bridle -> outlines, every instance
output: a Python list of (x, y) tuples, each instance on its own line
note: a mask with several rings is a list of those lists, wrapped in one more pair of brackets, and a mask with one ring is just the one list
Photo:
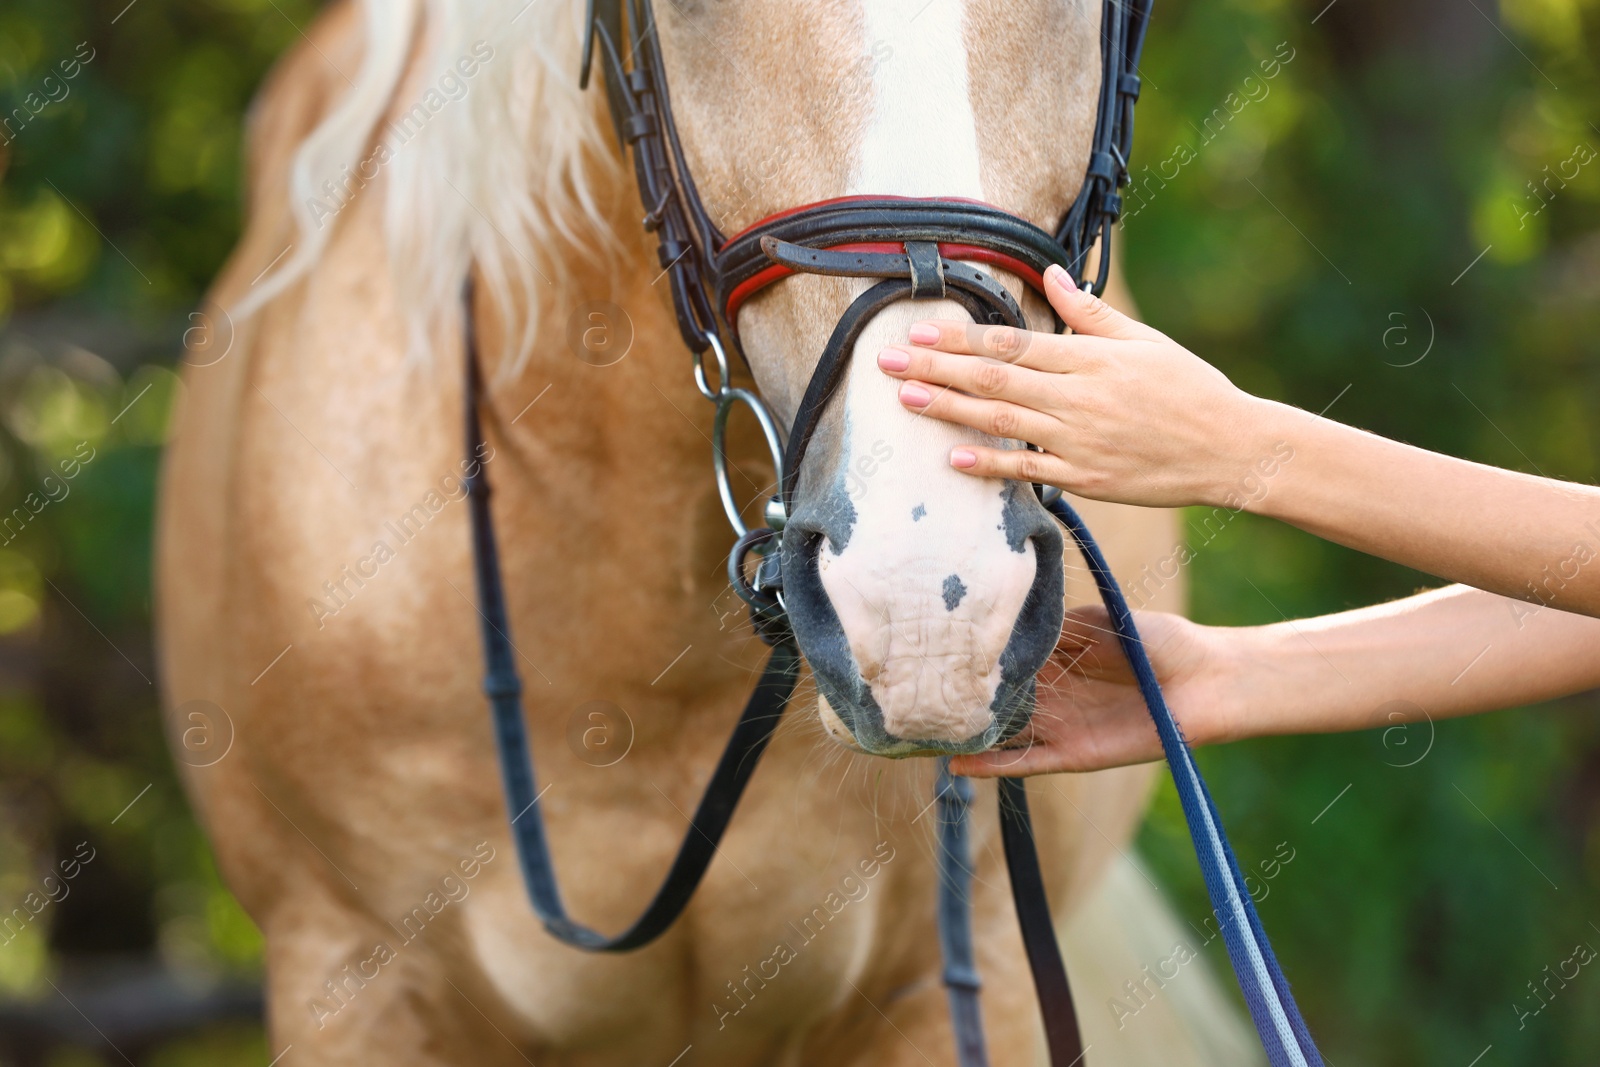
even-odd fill
[[(484, 468), (477, 460), (483, 440), (479, 409), (482, 390), (469, 274), (465, 292), (465, 429), (474, 565), (489, 696), (512, 832), (530, 901), (551, 936), (585, 952), (635, 950), (660, 936), (687, 908), (799, 678), (800, 654), (784, 608), (779, 551), (805, 452), (865, 325), (889, 304), (908, 299), (952, 299), (977, 322), (1027, 328), (1016, 298), (975, 262), (1010, 272), (1042, 293), (1044, 271), (1054, 263), (1080, 278), (1094, 246), (1100, 248), (1090, 289), (1101, 293), (1108, 279), (1112, 231), (1119, 214), (1140, 80), (1137, 71), (1151, 0), (1103, 0), (1101, 95), (1085, 182), (1055, 235), (991, 205), (955, 198), (848, 197), (791, 208), (725, 239), (699, 199), (676, 129), (650, 0), (589, 0), (581, 82), (585, 87), (598, 51), (617, 137), (631, 149), (647, 230), (655, 233), (682, 339), (695, 357), (694, 377), (700, 392), (715, 404), (713, 454), (719, 494), (737, 539), (729, 560), (729, 582), (750, 605), (754, 629), (772, 649), (766, 668), (733, 731), (666, 877), (642, 915), (623, 932), (608, 937), (571, 919), (560, 896), (535, 783)], [(1160, 690), (1125, 600), (1089, 531), (1066, 501), (1041, 489), (1041, 497), (1081, 548), (1161, 738), (1235, 972), (1273, 1067), (1322, 1067), (1322, 1061), (1265, 936), (1211, 799)], [(729, 349), (740, 355), (736, 328), (739, 310), (758, 291), (798, 272), (874, 280), (847, 308), (833, 330), (785, 437), (759, 395), (732, 383)], [(1035, 848), (1023, 780), (999, 779), (1002, 843), (1053, 1067), (1082, 1064), (1084, 1051)], [(945, 974), (960, 1067), (986, 1066), (972, 933), (967, 823), (973, 788), (941, 762), (936, 790), (940, 862), (938, 913)], [(777, 491), (764, 508), (764, 526), (746, 527), (732, 488), (725, 444), (728, 419), (736, 406), (748, 407), (761, 427), (776, 470)], [(759, 556), (753, 580), (746, 573), (750, 555)]]
[[(599, 55), (611, 116), (620, 142), (630, 147), (647, 230), (657, 234), (659, 262), (668, 279), (680, 334), (695, 358), (696, 387), (715, 405), (713, 456), (719, 495), (738, 539), (729, 560), (730, 582), (761, 618), (782, 611), (779, 550), (806, 448), (865, 325), (882, 309), (901, 299), (953, 298), (980, 323), (1026, 328), (1022, 311), (1008, 290), (973, 262), (1009, 271), (1043, 294), (1043, 272), (1054, 263), (1080, 278), (1097, 243), (1099, 249), (1092, 289), (1102, 293), (1109, 275), (1113, 226), (1120, 216), (1140, 80), (1137, 70), (1152, 0), (1103, 0), (1101, 33), (1102, 75), (1096, 123), (1083, 186), (1054, 234), (994, 206), (968, 199), (851, 196), (785, 209), (725, 238), (706, 210), (681, 146), (650, 0), (589, 1), (580, 85), (588, 87), (594, 56)], [(831, 333), (785, 440), (760, 396), (731, 384), (729, 348), (738, 353), (738, 312), (753, 295), (796, 272), (880, 280), (851, 304)], [(774, 465), (779, 490), (764, 510), (765, 527), (746, 528), (733, 490), (725, 447), (728, 416), (736, 404), (750, 408), (762, 430)], [(745, 578), (745, 559), (752, 550), (764, 558), (753, 583)], [(1047, 502), (1058, 493), (1039, 487)]]

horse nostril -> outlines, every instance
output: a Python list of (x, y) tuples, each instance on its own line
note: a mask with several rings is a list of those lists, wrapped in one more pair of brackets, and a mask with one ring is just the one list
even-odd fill
[(870, 695), (856, 663), (835, 607), (823, 587), (820, 573), (822, 546), (827, 534), (815, 514), (801, 513), (788, 526), (781, 551), (786, 605), (793, 628), (819, 689), (830, 705), (843, 715), (870, 702)]
[(1031, 493), (1010, 495), (1007, 502), (1007, 526), (1018, 536), (1012, 543), (1020, 551), (1024, 543), (1033, 544), (1036, 573), (1001, 659), (1002, 681), (991, 709), (1002, 728), (997, 744), (1016, 735), (1029, 720), (1034, 707), (1036, 675), (1057, 645), (1064, 614), (1064, 539), (1057, 521), (1037, 503)]

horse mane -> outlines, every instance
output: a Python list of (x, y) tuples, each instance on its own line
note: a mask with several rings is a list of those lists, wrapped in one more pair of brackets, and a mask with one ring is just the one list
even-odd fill
[(298, 234), (293, 253), (231, 310), (237, 318), (253, 314), (308, 274), (325, 251), (344, 206), (380, 175), (389, 265), (406, 322), (408, 354), (419, 359), (458, 336), (461, 287), (470, 265), (497, 307), (510, 310), (500, 363), (503, 372), (520, 370), (533, 350), (545, 305), (567, 303), (565, 262), (574, 254), (606, 267), (621, 249), (596, 190), (616, 190), (621, 169), (593, 94), (579, 90), (577, 69), (583, 5), (579, 0), (359, 0), (364, 47), (360, 69), (346, 92), (294, 149), (287, 189)]

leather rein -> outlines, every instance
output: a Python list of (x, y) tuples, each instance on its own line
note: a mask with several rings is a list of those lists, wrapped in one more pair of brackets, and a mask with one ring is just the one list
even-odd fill
[[(699, 199), (675, 128), (650, 0), (589, 0), (581, 84), (588, 85), (592, 56), (599, 53), (616, 134), (631, 151), (648, 230), (656, 233), (682, 339), (695, 356), (694, 376), (701, 393), (714, 403), (713, 454), (719, 492), (737, 539), (729, 560), (729, 583), (750, 604), (753, 627), (773, 650), (705, 789), (675, 859), (647, 908), (626, 930), (607, 936), (568, 915), (555, 874), (529, 744), (484, 466), (472, 462), (467, 483), (485, 674), (513, 839), (531, 904), (551, 936), (584, 952), (621, 952), (640, 948), (664, 933), (689, 904), (794, 690), (802, 658), (784, 610), (779, 548), (807, 447), (868, 320), (900, 299), (954, 299), (978, 322), (1027, 328), (1022, 311), (1009, 291), (975, 263), (1003, 269), (1042, 291), (1042, 272), (1054, 262), (1079, 278), (1096, 243), (1100, 251), (1090, 289), (1104, 291), (1113, 225), (1119, 216), (1139, 80), (1137, 68), (1152, 0), (1103, 0), (1101, 93), (1091, 156), (1083, 187), (1055, 235), (988, 204), (954, 198), (848, 197), (790, 209), (724, 239)], [(1041, 498), (1079, 543), (1162, 739), (1230, 957), (1273, 1067), (1319, 1067), (1323, 1064), (1267, 942), (1211, 800), (1163, 697), (1120, 590), (1082, 521), (1058, 493), (1041, 490)], [(757, 394), (731, 385), (728, 348), (737, 351), (738, 310), (754, 293), (798, 272), (877, 280), (846, 309), (825, 348), (786, 436)], [(1042, 1014), (1052, 1067), (1081, 1065), (1085, 1053), (1038, 860), (1023, 779), (999, 779), (1001, 832), (1013, 896)], [(968, 816), (974, 789), (941, 761), (936, 789), (940, 867), (937, 911), (959, 1067), (987, 1067), (972, 930)], [(777, 472), (777, 492), (764, 508), (765, 525), (747, 528), (731, 488), (725, 446), (726, 422), (735, 406), (746, 406), (759, 421)], [(481, 383), (470, 271), (465, 290), (465, 447), (469, 461), (482, 453)], [(758, 556), (753, 580), (746, 575), (749, 556)]]

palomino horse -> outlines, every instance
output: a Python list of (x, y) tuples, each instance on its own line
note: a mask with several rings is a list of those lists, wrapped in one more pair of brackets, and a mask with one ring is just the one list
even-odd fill
[[(298, 1064), (951, 1064), (954, 1056), (934, 931), (930, 761), (878, 759), (905, 738), (953, 748), (992, 741), (994, 718), (1017, 703), (995, 665), (1014, 632), (1042, 652), (1059, 615), (1025, 604), (1042, 567), (1059, 566), (1060, 535), (1022, 488), (959, 476), (943, 458), (964, 431), (904, 414), (870, 355), (905, 330), (914, 309), (900, 304), (869, 328), (812, 456), (800, 507), (830, 539), (822, 582), (843, 630), (837, 647), (803, 650), (847, 678), (780, 730), (691, 909), (662, 940), (627, 956), (586, 956), (548, 938), (529, 909), (512, 853), (482, 692), (462, 482), (459, 287), (474, 269), (484, 351), (497, 354), (484, 415), (511, 612), (554, 853), (574, 915), (604, 931), (632, 919), (664, 870), (763, 654), (725, 586), (728, 535), (708, 467), (708, 427), (598, 94), (576, 90), (580, 13), (573, 0), (375, 0), (331, 5), (269, 80), (252, 118), (248, 231), (213, 292), (219, 334), (190, 368), (160, 506), (159, 623), (174, 739), (190, 730), (195, 700), (217, 704), (232, 747), (189, 768), (188, 783), (228, 881), (265, 935), (271, 1044)], [(725, 233), (787, 205), (858, 192), (979, 197), (1049, 227), (1080, 184), (1096, 105), (1098, 3), (1085, 0), (871, 0), (861, 3), (662, 4), (660, 30), (688, 156)], [(1171, 952), (1170, 922), (1121, 853), (1141, 815), (1149, 769), (1032, 782), (1040, 844), (1095, 1064), (1249, 1062), (1200, 968), (1158, 988), (1140, 968)], [(1040, 1022), (998, 855), (993, 787), (979, 788), (975, 918), (991, 1054), (1002, 1066), (1034, 1062)], [(785, 419), (854, 282), (805, 276), (757, 296), (741, 319), (756, 381)], [(1121, 573), (1170, 554), (1178, 533), (1169, 514), (1087, 507)], [(855, 687), (882, 709), (878, 731), (840, 693)], [(740, 466), (753, 488), (772, 479), (747, 441)], [(1067, 567), (1069, 600), (1091, 594), (1076, 559)], [(1146, 603), (1180, 605), (1176, 579)]]

